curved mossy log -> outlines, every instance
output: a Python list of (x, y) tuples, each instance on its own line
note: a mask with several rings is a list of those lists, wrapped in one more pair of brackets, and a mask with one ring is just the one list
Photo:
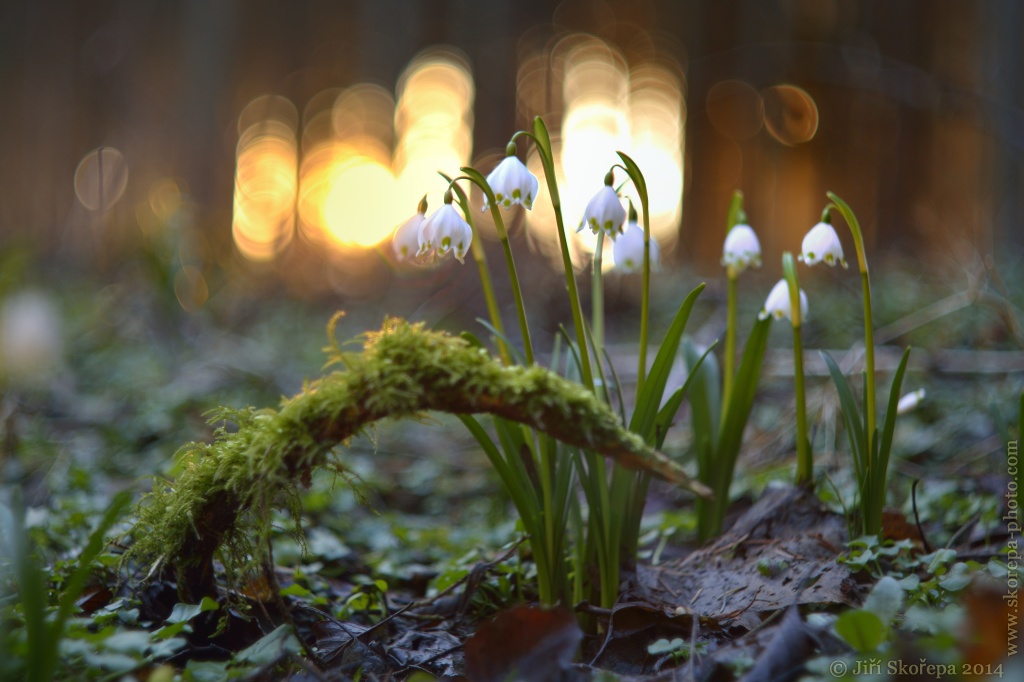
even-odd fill
[(301, 393), (283, 402), (279, 410), (220, 411), (215, 418), (235, 422), (238, 430), (218, 429), (213, 444), (187, 444), (179, 453), (184, 467), (174, 482), (158, 480), (139, 507), (131, 554), (141, 559), (167, 561), (176, 567), (181, 598), (195, 604), (203, 595), (216, 595), (212, 559), (221, 547), (231, 568), (248, 569), (269, 535), (269, 507), (287, 505), (297, 520), (299, 487), (314, 467), (335, 466), (330, 452), (376, 420), (433, 411), (461, 414), (488, 413), (531, 426), (568, 444), (604, 454), (629, 468), (647, 471), (701, 495), (710, 494), (705, 487), (689, 478), (676, 463), (647, 446), (640, 437), (625, 430), (613, 412), (585, 388), (541, 367), (503, 366), (483, 350), (464, 340), (397, 319), (389, 319), (380, 331), (366, 334), (362, 354), (333, 354), (346, 367), (307, 385)]

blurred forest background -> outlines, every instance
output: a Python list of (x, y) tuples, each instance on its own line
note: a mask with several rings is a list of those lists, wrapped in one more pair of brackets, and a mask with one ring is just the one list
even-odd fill
[[(543, 115), (564, 157), (566, 222), (572, 225), (619, 148), (636, 156), (652, 185), (656, 231), (666, 261), (716, 278), (729, 196), (741, 188), (773, 280), (781, 251), (798, 249), (800, 236), (818, 219), (827, 189), (837, 192), (858, 211), (871, 252), (904, 257), (923, 269), (964, 258), (1018, 261), (1024, 239), (1024, 42), (1024, 5), (1014, 0), (717, 0), (713, 2), (666, 0), (487, 0), (121, 1), (6, 0), (0, 10), (0, 249), (34, 264), (26, 271), (6, 266), (5, 287), (80, 276), (111, 280), (134, 268), (157, 273), (186, 312), (200, 310), (219, 294), (286, 291), (288, 296), (329, 299), (334, 306), (378, 302), (390, 312), (430, 317), (417, 306), (447, 290), (442, 314), (473, 296), (473, 268), (422, 269), (396, 262), (387, 245), (389, 230), (411, 214), (424, 191), (437, 208), (444, 185), (434, 173), (471, 163), (487, 173), (500, 156), (511, 133)], [(515, 238), (545, 252), (551, 219), (544, 188), (535, 213), (512, 219)], [(542, 290), (553, 282), (545, 259), (521, 256), (522, 266), (539, 272), (527, 281)], [(580, 239), (580, 254), (594, 247)]]

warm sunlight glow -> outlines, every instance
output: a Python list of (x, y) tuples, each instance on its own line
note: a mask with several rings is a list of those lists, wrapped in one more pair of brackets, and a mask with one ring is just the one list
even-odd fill
[[(444, 191), (444, 183), (437, 173), (442, 171), (454, 177), (461, 167), (469, 163), (472, 150), (474, 84), (465, 57), (451, 49), (438, 48), (424, 52), (412, 61), (399, 79), (395, 123), (397, 141), (393, 167), (398, 180), (398, 191), (394, 198), (406, 208), (405, 214), (410, 216), (423, 193)], [(439, 205), (439, 201), (431, 201), (433, 209)]]
[(683, 85), (669, 64), (650, 63), (631, 69), (630, 117), (632, 146), (630, 154), (643, 171), (648, 186), (652, 233), (664, 251), (669, 249), (676, 243), (682, 212), (682, 198), (684, 185), (683, 166), (685, 143), (685, 105), (682, 94)]
[(408, 206), (394, 200), (396, 191), (395, 180), (390, 168), (375, 160), (364, 156), (352, 156), (334, 169), (323, 207), (324, 223), (332, 239), (342, 246), (372, 247), (389, 237), (395, 226), (410, 214)]
[[(553, 50), (557, 55), (545, 61), (533, 54), (520, 67), (519, 84), (530, 92), (520, 93), (520, 108), (531, 109), (538, 106), (537, 96), (541, 83), (540, 65), (546, 63), (561, 65), (562, 73), (550, 76), (553, 82), (562, 82), (560, 100), (565, 103), (560, 130), (551, 130), (566, 228), (574, 233), (571, 245), (575, 257), (593, 252), (597, 239), (587, 230), (575, 234), (587, 202), (600, 187), (607, 170), (621, 161), (615, 152), (622, 150), (633, 158), (644, 173), (649, 192), (652, 233), (665, 250), (675, 244), (682, 207), (685, 107), (681, 75), (668, 63), (654, 61), (630, 67), (620, 53), (602, 41), (589, 36), (571, 36)], [(538, 202), (527, 220), (533, 241), (546, 253), (558, 254), (553, 214), (546, 202)], [(632, 186), (628, 183), (620, 190), (624, 198), (632, 197), (639, 212), (640, 206)], [(628, 180), (624, 170), (615, 170), (616, 186)], [(528, 163), (535, 174), (542, 173), (538, 161), (533, 157)]]
[(438, 170), (457, 175), (459, 167), (469, 163), (472, 146), (472, 110), (474, 86), (464, 57), (449, 49), (434, 49), (414, 58), (398, 80), (397, 98), (380, 86), (362, 83), (340, 91), (326, 91), (314, 97), (305, 108), (298, 208), (303, 235), (313, 243), (329, 245), (341, 251), (372, 248), (389, 238), (394, 228), (412, 214), (424, 193), (436, 191), (437, 197), (430, 205), (438, 207), (445, 182), (437, 175)]
[(294, 215), (297, 186), (296, 179), (298, 156), (294, 127), (297, 116), (290, 102), (282, 97), (266, 96), (253, 101), (239, 116), (240, 135), (236, 153), (236, 170), (232, 232), (236, 246), (246, 258), (256, 261), (268, 261), (281, 252), (293, 237), (295, 225)]

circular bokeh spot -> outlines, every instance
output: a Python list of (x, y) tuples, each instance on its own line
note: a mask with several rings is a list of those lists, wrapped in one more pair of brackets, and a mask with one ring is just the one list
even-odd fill
[(752, 138), (760, 131), (764, 120), (764, 106), (761, 95), (751, 86), (745, 82), (734, 80), (725, 80), (716, 84), (710, 89), (706, 98), (706, 106), (709, 119), (718, 132), (733, 140), (741, 141)]
[(810, 141), (817, 132), (819, 121), (818, 108), (813, 98), (803, 89), (792, 85), (784, 84), (765, 89), (763, 93), (765, 127), (777, 141), (787, 145), (795, 145)]

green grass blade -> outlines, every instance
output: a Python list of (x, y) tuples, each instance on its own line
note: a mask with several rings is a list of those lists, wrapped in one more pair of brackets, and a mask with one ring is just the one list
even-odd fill
[(692, 413), (692, 426), (696, 440), (698, 434), (708, 436), (708, 443), (712, 451), (715, 449), (721, 416), (721, 375), (716, 357), (712, 356), (703, 362), (699, 362), (706, 354), (701, 355), (689, 339), (683, 339), (683, 358), (689, 372), (688, 381), (693, 380), (693, 385), (690, 391), (690, 402)]
[[(534, 488), (523, 466), (514, 466), (506, 459), (478, 420), (469, 415), (457, 415), (459, 419), (467, 428), (477, 441), (494, 467), (518, 511), (528, 533), (533, 533), (538, 526), (539, 505)], [(518, 461), (518, 451), (510, 459)], [(495, 418), (497, 431), (503, 430), (496, 424), (499, 420)], [(515, 429), (505, 429), (510, 431)]]
[(115, 495), (99, 523), (90, 535), (86, 545), (79, 555), (76, 566), (65, 584), (54, 621), (46, 624), (47, 598), (46, 588), (47, 574), (37, 564), (33, 549), (24, 528), (24, 519), (16, 515), (12, 540), (15, 544), (15, 552), (30, 654), (28, 662), (27, 679), (31, 682), (44, 682), (51, 679), (59, 657), (58, 650), (66, 622), (73, 612), (91, 571), (93, 562), (107, 544), (106, 534), (120, 518), (131, 503), (131, 492), (123, 491)]
[[(582, 375), (582, 362), (577, 345), (572, 339), (564, 325), (560, 324), (559, 330), (565, 342), (568, 355), (572, 362), (566, 361), (566, 371), (564, 375), (567, 379), (579, 380)], [(577, 370), (574, 376), (569, 370), (574, 367)]]
[(866, 474), (870, 453), (862, 419), (859, 412), (857, 401), (844, 375), (834, 360), (828, 353), (821, 351), (821, 355), (828, 367), (840, 401), (840, 405), (850, 444), (859, 480)]
[(601, 390), (599, 395), (603, 397), (606, 403), (612, 405), (611, 395), (603, 365), (601, 361), (602, 356), (595, 342), (590, 324), (584, 321), (585, 338), (594, 352), (593, 355), (595, 361), (593, 365), (601, 385)]
[(621, 382), (613, 364), (611, 357), (606, 349), (602, 349), (602, 353), (606, 362), (613, 381), (613, 385), (615, 392), (615, 396), (618, 400), (619, 414), (623, 424), (627, 423), (625, 412), (625, 401), (623, 395)]
[(725, 412), (721, 417), (714, 453), (713, 471), (716, 478), (716, 484), (712, 486), (715, 496), (713, 504), (714, 514), (711, 533), (718, 534), (729, 502), (729, 493), (737, 459), (745, 429), (753, 405), (771, 324), (771, 318), (755, 320), (753, 328), (747, 339)]
[[(526, 364), (525, 357), (523, 353), (515, 346), (505, 333), (493, 326), (488, 320), (481, 318), (477, 318), (477, 322), (487, 329), (494, 337), (504, 342), (507, 349), (508, 348), (517, 364)], [(460, 335), (465, 336), (466, 332)]]
[(874, 492), (883, 497), (879, 504), (884, 504), (884, 491), (890, 452), (894, 434), (898, 405), (902, 383), (909, 359), (910, 351), (908, 346), (903, 354), (892, 382), (886, 414), (884, 418), (880, 444), (877, 453), (877, 458), (874, 463), (874, 472), (875, 480), (873, 484)]
[(66, 621), (76, 607), (76, 602), (84, 589), (87, 580), (92, 569), (92, 563), (107, 545), (106, 534), (121, 517), (131, 503), (132, 497), (130, 491), (121, 491), (115, 495), (97, 527), (90, 536), (86, 546), (79, 555), (76, 567), (66, 584), (61, 597), (57, 618), (53, 625), (55, 637), (62, 633)]
[(720, 457), (727, 455), (733, 465), (753, 403), (764, 357), (766, 351), (771, 322), (770, 318), (763, 320), (757, 319), (748, 337), (725, 413), (721, 417), (718, 433), (717, 449)]
[(698, 359), (683, 384), (665, 401), (656, 418), (656, 438), (655, 447), (659, 450), (662, 446), (668, 430), (671, 426), (678, 410), (686, 396), (699, 368), (716, 346), (717, 342), (710, 345)]
[[(52, 672), (55, 661), (51, 650), (50, 633), (46, 620), (48, 602), (46, 585), (47, 575), (39, 565), (34, 546), (25, 528), (25, 511), (20, 494), (16, 494), (12, 502), (10, 525), (4, 532), (12, 553), (22, 606), (29, 655), (26, 664), (26, 679), (32, 682), (43, 682), (52, 678)], [(6, 627), (2, 634), (7, 635)]]
[(696, 299), (706, 286), (702, 283), (689, 293), (681, 305), (660, 346), (642, 389), (637, 397), (635, 409), (629, 426), (630, 430), (644, 438), (646, 442), (653, 443), (656, 420), (669, 374), (684, 331)]

